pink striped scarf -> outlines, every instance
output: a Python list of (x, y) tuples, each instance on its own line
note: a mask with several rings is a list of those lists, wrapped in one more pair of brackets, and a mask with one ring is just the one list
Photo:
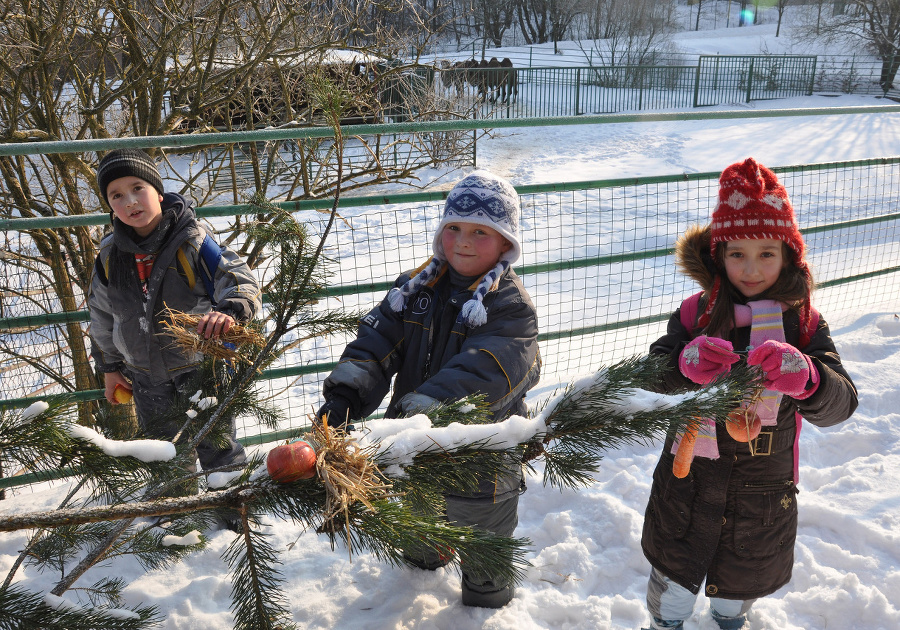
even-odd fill
[[(750, 341), (748, 351), (769, 339), (785, 342), (782, 314), (786, 307), (782, 303), (772, 300), (749, 301), (747, 306), (735, 305), (735, 327), (751, 326)], [(694, 450), (694, 457), (719, 458), (715, 422), (710, 419), (703, 419), (698, 429)], [(766, 389), (756, 402), (752, 403), (751, 411), (760, 416), (762, 426), (771, 426), (777, 424), (777, 416), (782, 396), (780, 392)], [(673, 445), (671, 452), (675, 455), (683, 434), (679, 433)]]

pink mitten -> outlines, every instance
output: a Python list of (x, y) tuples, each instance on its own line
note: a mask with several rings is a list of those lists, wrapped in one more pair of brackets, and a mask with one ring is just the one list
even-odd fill
[(778, 391), (790, 396), (803, 398), (812, 393), (805, 388), (811, 377), (814, 384), (813, 390), (818, 382), (818, 372), (808, 357), (789, 344), (772, 340), (768, 340), (749, 352), (747, 359), (749, 365), (759, 366), (765, 374), (765, 385), (767, 389)]
[(682, 373), (693, 382), (704, 385), (713, 381), (719, 376), (730, 371), (732, 364), (739, 360), (740, 356), (733, 352), (733, 345), (728, 341), (713, 337), (698, 336), (686, 345), (679, 358), (679, 366)]

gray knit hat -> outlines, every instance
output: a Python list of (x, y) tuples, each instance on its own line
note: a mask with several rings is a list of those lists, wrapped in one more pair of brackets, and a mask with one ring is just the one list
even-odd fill
[(442, 220), (436, 231), (433, 243), (434, 256), (403, 285), (392, 289), (388, 295), (388, 301), (394, 312), (401, 312), (405, 307), (408, 296), (414, 293), (437, 277), (446, 264), (446, 255), (443, 249), (441, 234), (446, 224), (457, 222), (478, 224), (494, 229), (510, 242), (511, 248), (502, 254), (497, 264), (482, 277), (469, 300), (462, 307), (459, 318), (469, 327), (477, 327), (487, 322), (487, 314), (482, 301), (503, 274), (520, 256), (521, 248), (518, 238), (520, 207), (519, 197), (513, 186), (505, 179), (484, 170), (476, 170), (457, 183), (448, 195)]
[(114, 150), (106, 154), (101, 160), (97, 170), (97, 181), (102, 200), (108, 203), (107, 196), (107, 188), (111, 182), (121, 177), (132, 176), (138, 177), (146, 181), (161, 194), (165, 194), (163, 183), (158, 169), (152, 158), (144, 150), (127, 148)]

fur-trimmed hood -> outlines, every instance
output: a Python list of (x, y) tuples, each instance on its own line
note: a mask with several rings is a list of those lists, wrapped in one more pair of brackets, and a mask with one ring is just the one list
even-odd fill
[(705, 292), (709, 292), (713, 285), (715, 274), (715, 264), (711, 256), (711, 229), (710, 225), (703, 226), (695, 225), (688, 228), (677, 240), (675, 246), (675, 261), (678, 268), (681, 272), (695, 280)]

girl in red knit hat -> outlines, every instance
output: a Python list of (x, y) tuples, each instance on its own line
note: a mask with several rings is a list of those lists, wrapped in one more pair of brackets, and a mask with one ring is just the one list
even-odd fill
[(703, 290), (682, 303), (669, 320), (667, 334), (651, 345), (651, 353), (668, 355), (671, 369), (659, 386), (660, 391), (676, 391), (710, 383), (741, 360), (762, 370), (766, 390), (733, 414), (724, 427), (704, 420), (696, 431), (668, 436), (655, 472), (642, 535), (642, 550), (652, 566), (646, 599), (653, 629), (682, 628), (704, 583), (713, 617), (721, 629), (742, 629), (752, 603), (784, 586), (791, 577), (797, 522), (798, 440), (802, 417), (822, 428), (845, 421), (857, 407), (857, 394), (835, 348), (827, 324), (811, 306), (812, 277), (805, 256), (805, 247), (786, 191), (772, 171), (750, 158), (727, 167), (720, 177), (719, 199), (709, 226), (691, 228), (676, 242), (676, 262), (681, 270), (697, 281)]

